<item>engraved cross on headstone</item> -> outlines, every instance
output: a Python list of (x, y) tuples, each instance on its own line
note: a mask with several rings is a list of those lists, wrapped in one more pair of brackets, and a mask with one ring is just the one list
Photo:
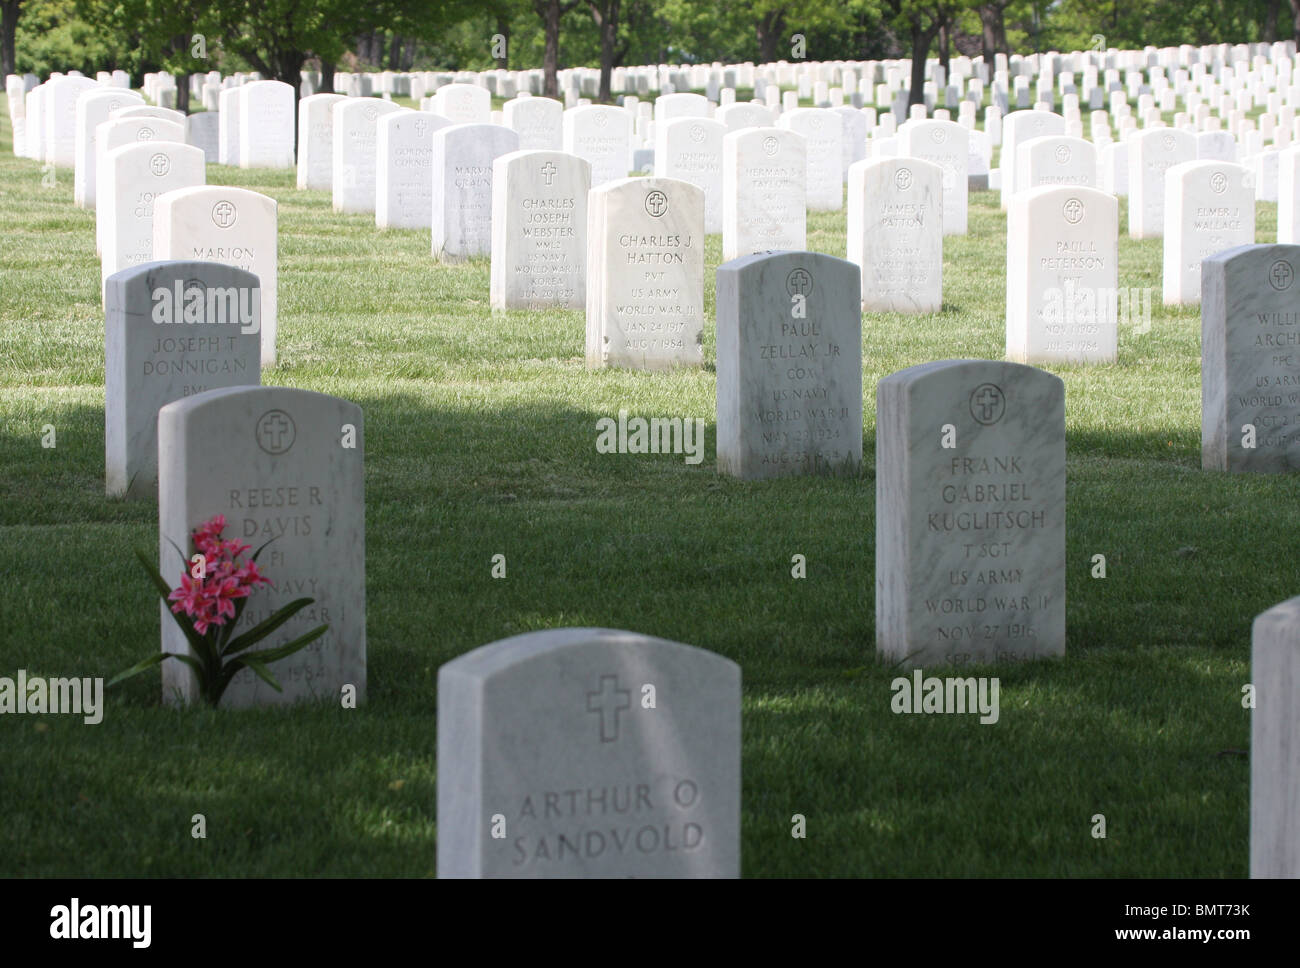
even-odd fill
[(617, 675), (600, 676), (600, 688), (595, 692), (587, 693), (587, 711), (600, 715), (600, 726), (601, 742), (612, 742), (618, 739), (619, 720), (618, 716), (619, 712), (631, 706), (630, 690), (618, 689)]
[(978, 397), (976, 402), (981, 408), (982, 416), (982, 420), (988, 421), (992, 420), (994, 414), (999, 400), (999, 395), (990, 387), (985, 387)]
[(261, 432), (268, 445), (268, 449), (277, 452), (280, 448), (284, 435), (289, 432), (290, 426), (282, 414), (276, 414), (262, 423)]
[(552, 186), (554, 176), (557, 170), (555, 165), (549, 161), (542, 167), (541, 172), (544, 177), (546, 186)]

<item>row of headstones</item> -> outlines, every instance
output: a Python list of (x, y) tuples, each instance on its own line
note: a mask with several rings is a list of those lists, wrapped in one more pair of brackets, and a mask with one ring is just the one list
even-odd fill
[[(381, 227), (424, 227), (423, 212), (398, 220), (377, 210), (394, 210), (394, 195), (418, 195), (425, 186), (436, 131), (457, 123), (489, 124), (487, 104), (477, 111), (460, 111), (452, 103), (416, 113), (388, 102), (323, 94), (303, 99), (299, 107), (298, 187), (333, 191), (336, 211), (376, 212)], [(743, 103), (720, 109), (714, 118), (708, 116), (709, 102), (698, 94), (662, 96), (655, 104), (653, 167), (658, 176), (683, 178), (701, 186), (714, 200), (721, 198), (725, 136), (756, 128), (775, 127), (799, 134), (806, 141), (805, 191), (809, 208), (834, 212), (843, 207), (843, 188), (850, 165), (867, 157), (867, 119), (858, 112), (800, 108), (776, 117), (764, 108)], [(549, 98), (522, 98), (505, 104), (500, 127), (515, 133), (519, 150), (564, 150), (590, 163), (593, 187), (640, 170), (631, 114), (624, 108), (596, 105), (566, 110)], [(968, 163), (967, 129), (953, 122), (910, 122), (899, 129), (900, 153), (934, 160), (952, 173), (944, 178), (952, 216), (947, 233), (963, 232)], [(720, 216), (714, 211), (710, 232), (720, 231)]]
[[(1269, 52), (1277, 59), (1276, 69), (1261, 54), (1236, 75), (1220, 53), (1212, 71), (1196, 61), (1207, 49), (1184, 48), (1182, 64), (1172, 86), (1155, 59), (1148, 57), (1138, 65), (1129, 51), (1126, 85), (1120, 85), (1117, 68), (1107, 69), (1104, 86), (1096, 83), (1099, 57), (1095, 52), (1075, 52), (1064, 60), (1058, 55), (1044, 55), (1037, 90), (1038, 101), (1051, 105), (1054, 87), (1060, 87), (1064, 106), (1080, 96), (1073, 82), (1074, 70), (1084, 70), (1083, 92), (1092, 107), (1100, 107), (1097, 94), (1152, 100), (1159, 93), (1163, 108), (1172, 109), (1174, 102), (1164, 103), (1167, 95), (1184, 94), (1189, 85), (1215, 94), (1221, 80), (1229, 91), (1248, 92), (1257, 105), (1270, 87), (1290, 82), (1290, 52), (1288, 45), (1274, 45)], [(839, 106), (830, 92), (852, 89), (856, 80), (859, 93), (875, 91), (880, 105), (898, 109), (904, 79), (910, 75), (909, 61), (776, 65), (756, 69), (751, 65), (690, 69), (689, 78), (676, 76), (677, 86), (705, 87), (711, 100), (732, 101), (737, 80), (755, 88), (757, 101), (765, 100), (774, 107), (786, 103), (785, 94), (796, 99), (812, 98), (818, 107)], [(499, 83), (511, 77), (512, 72), (496, 70), (477, 75), (467, 71), (456, 75), (377, 75), (377, 94), (410, 93), (419, 99), (429, 90), (439, 93), (441, 83), (508, 97), (514, 89), (538, 94), (533, 83), (521, 87)], [(1005, 95), (1009, 78), (1016, 77), (1017, 107), (1028, 107), (1028, 78), (1040, 72), (1036, 55), (1027, 59), (997, 60), (993, 76), (994, 102), (1000, 111), (1010, 110)], [(209, 110), (218, 110), (223, 92), (260, 79), (258, 73), (223, 78), (216, 71), (191, 76), (191, 88)], [(946, 101), (961, 97), (963, 105), (983, 100), (983, 85), (989, 81), (987, 65), (961, 57), (951, 64), (951, 81), (969, 78), (973, 88), (962, 95), (949, 91)], [(942, 65), (928, 60), (925, 71), (929, 78), (923, 110), (933, 109), (935, 88), (943, 90), (948, 74)], [(144, 75), (146, 94), (159, 105), (167, 94), (175, 96), (171, 75)], [(572, 89), (566, 82), (566, 106), (570, 90), (595, 94), (580, 77), (592, 82), (598, 76), (580, 69), (561, 73), (562, 80), (575, 79)], [(129, 77), (120, 72), (100, 72), (99, 84), (129, 87)], [(315, 74), (304, 71), (305, 91), (314, 91)], [(28, 88), (37, 82), (32, 75), (16, 80)], [(1152, 72), (1152, 86), (1142, 84), (1145, 68)], [(675, 89), (671, 82), (654, 90)], [(783, 94), (780, 86), (798, 88)], [(342, 73), (337, 76), (345, 82), (352, 76)], [(1245, 61), (1249, 52), (1234, 54)], [(657, 72), (673, 76), (666, 67)], [(531, 80), (539, 72), (525, 72)], [(616, 84), (615, 93), (626, 89)]]
[[(1078, 117), (1081, 96), (1091, 109), (1100, 109), (1108, 93), (1112, 107), (1128, 112), (1128, 99), (1137, 99), (1139, 118), (1148, 123), (1163, 111), (1175, 111), (1181, 98), (1190, 109), (1180, 117), (1204, 122), (1215, 98), (1225, 99), (1219, 106), (1228, 115), (1233, 93), (1223, 93), (1215, 76), (1196, 63), (1191, 71), (1178, 70), (1171, 85), (1160, 67), (1151, 67), (1151, 85), (1145, 84), (1142, 71), (1128, 70), (1125, 84), (1120, 83), (1118, 70), (1107, 70), (1104, 84), (1098, 83), (1096, 68), (1084, 67), (1083, 85), (1076, 87), (1072, 68), (1058, 74), (1046, 73), (1039, 78), (1036, 103), (1053, 109), (1055, 88), (1060, 88), (1062, 109)], [(828, 76), (847, 87), (854, 107), (862, 107), (874, 88), (876, 104), (891, 111), (900, 123), (918, 109), (924, 118), (937, 102), (960, 106), (963, 117), (982, 102), (987, 73), (953, 68), (952, 80), (970, 77), (970, 88), (964, 93), (952, 85), (944, 92), (944, 67), (929, 61), (926, 74), (936, 79), (926, 85), (924, 104), (909, 107), (903, 82), (907, 69), (885, 64), (875, 71), (866, 70), (856, 92), (852, 90), (857, 75), (851, 67), (831, 65)], [(494, 71), (479, 75), (431, 75), (429, 80), (409, 75), (377, 75), (373, 93), (408, 93), (422, 102), (428, 90), (443, 95), (443, 88), (477, 90), (484, 101), (494, 94), (506, 97), (536, 93), (529, 84), (524, 89), (503, 81), (510, 72)], [(785, 90), (761, 78), (755, 79), (755, 104), (765, 104), (772, 110), (797, 106), (800, 100), (811, 98), (815, 107), (836, 108), (844, 104), (845, 88), (817, 79), (813, 70), (788, 76), (786, 87), (795, 86), (798, 90)], [(1230, 67), (1225, 71), (1227, 88), (1253, 103), (1269, 103), (1271, 111), (1281, 106), (1283, 93), (1265, 97), (1272, 85), (1290, 84), (1291, 63), (1284, 51), (1275, 71), (1255, 72), (1234, 78)], [(709, 98), (725, 106), (734, 103), (736, 93), (724, 71), (723, 84), (699, 83), (690, 86), (707, 89)], [(994, 72), (993, 107), (1002, 113), (1011, 109), (1006, 96), (1009, 75), (1005, 68)], [(1030, 108), (1028, 74), (1016, 77), (1016, 107)], [(221, 87), (209, 79), (205, 86), (205, 106), (216, 110)], [(577, 97), (581, 85), (576, 81), (564, 89), (564, 107), (590, 102)], [(351, 89), (344, 78), (339, 93), (352, 95), (372, 93)], [(310, 72), (305, 72), (304, 92), (315, 91)], [(1293, 102), (1295, 93), (1288, 87), (1284, 97)], [(637, 102), (637, 94), (628, 93), (629, 102)], [(459, 119), (486, 122), (487, 117)]]
[[(446, 664), (439, 673), (439, 872), (441, 876), (659, 875), (738, 875), (740, 669), (727, 660), (689, 647), (610, 630), (558, 629), (495, 643)], [(957, 360), (916, 366), (882, 379), (877, 391), (876, 632), (879, 653), (914, 667), (1028, 659), (1064, 654), (1065, 434), (1063, 383), (1052, 374), (1010, 362)], [(300, 654), (272, 665), (285, 692), (272, 693), (245, 669), (222, 700), (229, 708), (337, 697), (348, 686), (365, 696), (364, 422), (360, 408), (345, 400), (292, 388), (232, 385), (165, 403), (158, 411), (160, 565), (165, 575), (187, 564), (175, 555), (198, 525), (220, 511), (233, 536), (254, 544), (277, 539), (264, 565), (274, 580), (244, 612), (251, 623), (304, 593), (316, 600), (280, 633), (287, 640), (324, 621), (330, 631)], [(820, 253), (778, 253), (747, 257), (719, 268), (718, 468), (751, 476), (850, 466), (861, 457), (861, 358), (856, 266)], [(150, 362), (176, 359), (165, 340), (190, 340), (186, 362), (242, 353), (243, 373), (256, 372), (256, 337), (222, 317), (257, 280), (241, 270), (204, 263), (158, 263), (112, 277), (108, 321), (108, 435), (146, 431), (158, 386), (142, 389)], [(1273, 685), (1292, 681), (1300, 637), (1300, 599), (1262, 616), (1256, 626), (1252, 870), (1258, 876), (1296, 875), (1297, 851), (1277, 825), (1296, 810), (1294, 713)], [(1257, 246), (1214, 263), (1234, 319), (1222, 335), (1255, 334), (1260, 272), (1300, 264), (1300, 247)], [(194, 701), (188, 669), (164, 666), (164, 698)], [(162, 649), (183, 652), (187, 646), (162, 606)], [(158, 308), (194, 300), (194, 315), (184, 324)], [(819, 371), (800, 380), (789, 372), (795, 360)], [(166, 323), (185, 327), (182, 338), (156, 335)]]
[[(1058, 654), (1064, 649), (1064, 394), (1060, 378), (1013, 362), (948, 361), (921, 365), (882, 380), (877, 392), (877, 636), (882, 654), (932, 663)], [(185, 537), (197, 514), (228, 513), (246, 537), (278, 537), (280, 553), (295, 534), (314, 541), (334, 526), (310, 520), (331, 468), (361, 466), (360, 410), (303, 410), (267, 403), (252, 434), (231, 390), (260, 384), (257, 278), (241, 269), (201, 262), (160, 262), (118, 273), (109, 280), (106, 331), (106, 481), (110, 495), (152, 497), (155, 479), (165, 507), (179, 477), (193, 494), (181, 529), (165, 528), (164, 545)], [(747, 256), (718, 267), (717, 455), (719, 471), (748, 479), (817, 472), (856, 471), (861, 463), (863, 422), (859, 269), (847, 261), (817, 253), (787, 252)], [(1203, 323), (1203, 464), (1212, 469), (1271, 472), (1300, 470), (1300, 381), (1294, 347), (1298, 336), (1292, 284), (1300, 256), (1297, 246), (1244, 246), (1206, 260), (1207, 300)], [(168, 444), (163, 415), (215, 400), (229, 400), (196, 431), (195, 451)], [(286, 474), (256, 483), (230, 484), (230, 476), (288, 451), (282, 442), (297, 432), (305, 442)], [(984, 632), (977, 639), (967, 631), (971, 615), (978, 615)], [(985, 567), (997, 569), (996, 588), (985, 587)], [(659, 439), (619, 449), (646, 453)], [(304, 392), (268, 387), (266, 393), (293, 396)], [(987, 636), (996, 621), (1005, 632)], [(361, 526), (350, 518), (345, 535)]]
[[(340, 210), (374, 210), (381, 226), (421, 224), (432, 200), (424, 169), (435, 129), (450, 124), (445, 115), (426, 114), (403, 121), (378, 116), (386, 110), (400, 110), (385, 102), (338, 104), (340, 96), (320, 95), (301, 103), (299, 115), (304, 148), (299, 167), (299, 184), (321, 186), (329, 180)], [(1055, 135), (1065, 122), (1060, 116), (1042, 112), (1022, 112), (1008, 119), (1003, 202), (1015, 192), (1041, 184), (1093, 184), (1096, 180), (1095, 152), (1088, 143)], [(700, 114), (709, 104), (703, 97), (688, 94), (663, 97), (655, 106), (661, 117), (658, 174), (699, 183), (713, 203), (706, 214), (709, 231), (718, 231), (723, 127)], [(245, 165), (292, 163), (293, 147), (285, 121), (292, 116), (292, 88), (270, 80), (228, 91), (242, 106), (222, 114), (222, 154)], [(562, 113), (567, 146), (594, 163), (593, 184), (627, 173), (624, 152), (607, 129), (626, 127), (626, 115), (615, 108), (595, 107), (561, 113), (557, 101), (522, 98), (515, 122), (521, 147), (553, 143), (555, 123)], [(1109, 145), (1111, 172), (1128, 153), (1136, 195), (1148, 199), (1130, 215), (1130, 229), (1138, 237), (1156, 235), (1164, 169), (1180, 158), (1235, 152), (1234, 145), (1191, 146), (1185, 132), (1145, 132), (1129, 153), (1126, 145)], [(937, 162), (943, 169), (945, 234), (964, 232), (967, 159), (965, 130), (950, 121), (907, 122), (900, 131), (900, 154)], [(781, 120), (788, 129), (801, 131), (807, 141), (807, 203), (814, 209), (840, 208), (840, 183), (848, 171), (835, 161), (852, 138), (842, 140), (834, 114), (805, 108)], [(77, 100), (74, 154), (78, 184), (93, 184), (96, 127), (123, 100), (119, 94), (83, 90), (77, 78), (63, 78), (55, 91), (66, 92), (68, 83), (83, 91)], [(489, 103), (461, 98), (466, 91), (487, 97), (485, 89), (455, 85), (438, 93), (456, 97), (438, 106), (457, 119), (486, 112)], [(1291, 154), (1282, 166), (1283, 200), (1293, 192), (1296, 155)], [(1263, 153), (1258, 161), (1273, 160), (1255, 185), (1277, 184), (1277, 156)], [(332, 137), (334, 110), (347, 114), (338, 137)], [(1284, 218), (1283, 241), (1292, 236), (1295, 218)], [(345, 159), (338, 178), (332, 178), (333, 158)], [(128, 115), (157, 109), (117, 110)], [(154, 134), (137, 130), (137, 138)]]
[[(24, 92), (24, 80), (12, 75), (7, 79), (10, 113), (14, 123), (14, 154), (62, 167), (81, 168), (88, 160), (93, 164), (96, 129), (119, 108), (144, 105), (139, 93), (79, 76), (60, 76)], [(203, 148), (209, 160), (250, 168), (291, 168), (294, 163), (294, 94), (292, 86), (276, 81), (260, 81), (227, 90), (230, 102), (225, 112), (203, 112), (188, 116), (169, 107), (151, 106), (152, 116), (172, 121), (182, 127), (182, 140)], [(93, 170), (86, 177), (93, 181)]]
[(278, 326), (278, 206), (275, 200), (255, 191), (227, 186), (207, 186), (203, 153), (196, 147), (165, 141), (151, 141), (110, 150), (105, 154), (96, 209), (96, 230), (101, 249), (101, 283), (106, 289), (109, 278), (121, 270), (156, 260), (185, 259), (215, 262), (250, 270), (261, 280), (258, 291), (260, 357), (264, 366), (275, 364)]
[[(1039, 101), (1049, 94), (1054, 80), (1063, 92), (1074, 89), (1073, 74), (1083, 72), (1083, 91), (1097, 85), (1102, 70), (1106, 89), (1118, 86), (1120, 69), (1125, 71), (1125, 83), (1136, 96), (1143, 71), (1161, 72), (1167, 67), (1190, 79), (1226, 76), (1244, 86), (1249, 75), (1266, 75), (1269, 60), (1294, 57), (1294, 42), (1272, 44), (1154, 49), (1058, 52), (1024, 55), (996, 54), (992, 65), (963, 55), (951, 59), (947, 66), (932, 58), (926, 62), (927, 97), (959, 98), (963, 80), (991, 83), (1002, 97), (1012, 88), (1018, 98), (1030, 79), (1036, 77)], [(610, 79), (613, 93), (642, 94), (660, 90), (701, 89), (721, 91), (738, 86), (757, 89), (767, 85), (796, 86), (800, 97), (821, 100), (837, 87), (870, 94), (873, 88), (900, 89), (911, 74), (910, 60), (806, 62), (765, 64), (658, 65), (614, 68)], [(465, 83), (483, 86), (493, 94), (507, 98), (515, 92), (541, 93), (543, 71), (495, 69), (482, 72), (416, 72), (334, 73), (336, 88), (355, 97), (382, 94), (421, 96), (449, 83)], [(197, 100), (213, 87), (222, 88), (262, 79), (256, 71), (224, 77), (216, 70), (189, 76), (191, 95)], [(559, 70), (557, 79), (566, 93), (596, 95), (600, 72), (582, 67)], [(141, 83), (155, 102), (175, 86), (173, 75), (147, 72)], [(121, 70), (96, 74), (99, 81), (130, 87), (129, 75)], [(321, 81), (318, 71), (301, 71), (302, 87), (310, 94)], [(1234, 79), (1234, 65), (1241, 69)]]
[[(996, 55), (992, 64), (959, 55), (946, 66), (931, 58), (924, 67), (926, 106), (967, 98), (982, 99), (984, 85), (991, 85), (990, 96), (1006, 110), (1012, 96), (1019, 107), (1028, 107), (1033, 77), (1038, 101), (1050, 101), (1055, 86), (1063, 93), (1078, 91), (1087, 99), (1126, 86), (1133, 97), (1150, 90), (1165, 96), (1171, 85), (1164, 71), (1173, 71), (1175, 86), (1180, 80), (1223, 77), (1244, 83), (1244, 76), (1267, 74), (1261, 62), (1294, 57), (1294, 42), (1267, 45), (1192, 47), (1122, 51), (1076, 51), (1068, 54)], [(767, 86), (797, 87), (800, 98), (811, 98), (820, 106), (830, 106), (836, 90), (855, 99), (874, 97), (884, 105), (911, 79), (909, 60), (755, 64), (665, 65), (613, 69), (610, 91), (633, 95), (705, 88), (713, 99), (734, 86), (753, 87), (759, 97)], [(483, 72), (437, 73), (432, 72), (357, 74), (335, 73), (335, 90), (355, 96), (408, 92), (417, 97), (451, 82), (480, 85), (499, 97), (541, 92), (542, 73), (538, 70), (516, 71), (497, 69)], [(583, 68), (560, 70), (558, 80), (566, 105), (582, 95), (596, 96), (600, 72)], [(303, 90), (313, 93), (320, 79), (316, 72), (303, 71)], [(1142, 75), (1150, 70), (1152, 86), (1144, 87)], [(1074, 73), (1082, 71), (1082, 81), (1076, 88)]]
[[(435, 251), (446, 258), (493, 253), (491, 300), (496, 308), (587, 307), (592, 362), (645, 366), (697, 364), (702, 321), (702, 236), (708, 221), (693, 219), (693, 198), (670, 179), (624, 181), (614, 185), (643, 199), (622, 216), (587, 210), (586, 163), (559, 152), (513, 152), (498, 158), (482, 126), (461, 126), (444, 135), (443, 187), (440, 224), (459, 233), (435, 238)], [(1117, 208), (1112, 198), (1094, 190), (1042, 188), (1017, 196), (1008, 220), (1007, 341), (1009, 357), (1030, 362), (1115, 360), (1120, 299), (1117, 287)], [(205, 258), (250, 268), (263, 279), (264, 360), (276, 358), (276, 205), (265, 196), (239, 189), (202, 187), (205, 169), (196, 149), (153, 141), (109, 150), (100, 227), (103, 245), (103, 278), (124, 267), (158, 258)], [(941, 171), (925, 162), (859, 162), (850, 184), (849, 257), (861, 267), (864, 310), (938, 311), (941, 301)], [(1164, 284), (1166, 303), (1200, 301), (1200, 264), (1207, 255), (1254, 241), (1254, 209), (1247, 171), (1229, 163), (1189, 162), (1168, 170)], [(803, 221), (796, 180), (753, 200), (737, 189), (724, 193), (724, 253), (728, 259), (768, 248), (803, 249)], [(746, 143), (768, 164), (763, 145), (780, 136), (760, 130), (736, 134), (729, 158), (739, 158)], [(611, 240), (639, 250), (634, 263)], [(127, 120), (119, 125), (160, 125), (154, 119)], [(587, 292), (586, 264), (591, 264), (595, 285)], [(475, 179), (458, 176), (468, 168), (481, 172)]]
[[(494, 247), (493, 300), (495, 307), (583, 304), (584, 163), (559, 153), (517, 153), (502, 160), (501, 191), (492, 192), (496, 146), (483, 133), (510, 136), (494, 126), (462, 126), (443, 133), (443, 192), (444, 225), (461, 231), (434, 251), (457, 258)], [(1022, 198), (1009, 219), (1008, 346), (1010, 358), (1028, 361), (1114, 360), (1117, 333), (1114, 206), (1092, 193), (1074, 190), (1068, 199), (1042, 190)], [(159, 142), (113, 149), (113, 128), (150, 132), (168, 123), (148, 117), (105, 122), (98, 145), (115, 159), (105, 171), (109, 217), (99, 220), (105, 245), (103, 278), (125, 265), (184, 255), (245, 265), (264, 279), (264, 360), (275, 360), (275, 203), (264, 196), (238, 190), (194, 191), (168, 202), (155, 226), (149, 201), (179, 186), (204, 183), (202, 160)], [(864, 267), (864, 309), (932, 311), (939, 307), (941, 265), (934, 169), (926, 163), (861, 163), (850, 187), (850, 257)], [(696, 243), (697, 270), (683, 275), (671, 266), (687, 266), (680, 253), (664, 252), (668, 268), (623, 267), (599, 244), (585, 253), (602, 274), (589, 307), (589, 347), (600, 347), (599, 361), (648, 366), (697, 362), (703, 292), (701, 234), (687, 217), (668, 220)], [(1199, 299), (1199, 265), (1205, 255), (1254, 240), (1247, 176), (1235, 165), (1205, 162), (1179, 165), (1166, 187), (1171, 198), (1164, 279), (1167, 302)], [(727, 258), (766, 248), (802, 249), (802, 210), (740, 240), (740, 211), (761, 220), (767, 200), (789, 212), (799, 188), (796, 179), (754, 201), (724, 191), (725, 211), (737, 218), (733, 232), (723, 232)], [(771, 129), (731, 135), (729, 159), (739, 159), (746, 140), (766, 175), (784, 159), (767, 154), (775, 141), (798, 142)], [(652, 239), (676, 190), (667, 182), (655, 191), (665, 211), (637, 213)], [(1092, 306), (1062, 303), (1068, 281), (1075, 296), (1093, 298)], [(666, 312), (652, 301), (673, 293), (682, 298)], [(611, 235), (607, 218), (595, 221), (597, 239)], [(651, 293), (651, 305), (637, 305), (637, 293)], [(690, 202), (673, 204), (674, 212), (690, 212)], [(479, 178), (458, 177), (465, 170), (477, 170)], [(125, 112), (153, 112), (159, 109), (136, 107)], [(668, 276), (676, 285), (653, 285)]]
[[(1224, 131), (1198, 134), (1167, 128), (1135, 133), (1128, 141), (1105, 144), (1098, 152), (1096, 145), (1063, 134), (1065, 121), (1060, 115), (1039, 111), (1026, 111), (1010, 115), (1004, 123), (1001, 177), (1002, 207), (1006, 208), (1014, 194), (1044, 184), (1073, 184), (1098, 188), (1130, 199), (1128, 231), (1135, 238), (1160, 237), (1163, 226), (1163, 202), (1166, 191), (1166, 173), (1173, 167), (1195, 161), (1238, 161), (1236, 141)], [(1259, 151), (1241, 160), (1250, 169), (1253, 199), (1279, 202), (1279, 222), (1286, 225), (1283, 241), (1289, 241), (1297, 227), (1296, 182), (1297, 148)]]

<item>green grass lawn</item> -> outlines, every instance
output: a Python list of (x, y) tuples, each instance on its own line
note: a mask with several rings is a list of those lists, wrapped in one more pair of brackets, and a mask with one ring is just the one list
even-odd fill
[[(1120, 239), (1120, 286), (1155, 288), (1152, 331), (1121, 330), (1117, 365), (1048, 367), (1065, 380), (1067, 408), (1067, 657), (986, 671), (1001, 678), (1001, 720), (983, 727), (975, 716), (893, 716), (890, 671), (874, 658), (874, 385), (885, 374), (934, 359), (1004, 355), (1005, 218), (992, 191), (973, 195), (969, 235), (945, 240), (945, 311), (935, 316), (869, 315), (863, 319), (864, 476), (743, 483), (715, 474), (715, 333), (706, 326), (704, 369), (671, 373), (586, 370), (582, 312), (489, 312), (487, 260), (449, 267), (432, 261), (428, 233), (376, 230), (370, 217), (333, 215), (328, 193), (295, 191), (294, 174), (209, 166), (208, 182), (262, 190), (280, 202), (279, 363), (262, 381), (336, 394), (366, 411), (368, 702), (356, 711), (326, 706), (238, 713), (164, 709), (154, 674), (111, 694), (100, 726), (72, 717), (0, 716), (0, 874), (430, 875), (436, 868), (436, 676), (439, 665), (477, 646), (529, 630), (582, 624), (627, 629), (697, 645), (734, 659), (743, 669), (743, 872), (748, 876), (1246, 876), (1248, 864), (1248, 758), (1249, 714), (1241, 705), (1253, 616), (1300, 591), (1296, 479), (1200, 471), (1199, 313), (1160, 308), (1161, 242)], [(158, 603), (131, 550), (157, 547), (156, 504), (104, 499), (104, 329), (92, 214), (73, 205), (71, 170), (44, 188), (39, 164), (12, 156), (9, 118), (0, 118), (0, 676), (111, 676), (158, 647)], [(679, 455), (598, 455), (595, 422), (623, 408), (638, 416), (704, 416), (709, 430), (705, 463), (689, 467)], [(809, 248), (844, 256), (844, 212), (809, 216)], [(707, 240), (705, 312), (711, 321), (721, 237)], [(1257, 239), (1274, 241), (1275, 205), (1259, 205)], [(208, 839), (190, 838), (193, 814), (206, 815)], [(1109, 577), (1090, 578), (1090, 558), (1104, 553)], [(790, 578), (794, 553), (807, 556), (807, 579)], [(508, 578), (490, 578), (495, 553), (507, 555)], [(807, 817), (807, 839), (790, 837), (794, 813)], [(42, 425), (56, 426), (57, 448), (41, 448)], [(1096, 813), (1106, 815), (1107, 839), (1090, 836)]]

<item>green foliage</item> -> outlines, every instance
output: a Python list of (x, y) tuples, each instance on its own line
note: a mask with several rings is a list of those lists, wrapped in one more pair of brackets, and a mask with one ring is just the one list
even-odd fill
[(97, 23), (84, 18), (79, 12), (77, 0), (26, 0), (21, 9), (15, 40), (15, 59), (17, 73), (31, 72), (43, 78), (53, 71), (79, 70), (92, 78), (98, 70), (121, 68), (129, 70), (139, 68), (140, 58), (134, 50), (129, 33), (121, 30), (105, 30)]
[[(1086, 50), (1094, 45), (1094, 37), (1100, 34), (1108, 48), (1140, 49), (1146, 46), (1166, 47), (1187, 44), (1198, 45), (1257, 42), (1262, 39), (1268, 0), (1237, 0), (1231, 4), (1218, 0), (1133, 0), (1057, 0), (1054, 4), (1038, 0), (1029, 4), (1023, 3), (1015, 18), (1029, 50)], [(1291, 37), (1291, 31), (1286, 28), (1291, 15), (1287, 0), (1280, 0), (1278, 25), (1283, 37)], [(1035, 12), (1040, 26), (1034, 28)], [(1008, 28), (1014, 18), (1008, 16)]]
[[(376, 29), (418, 42), (415, 70), (485, 70), (497, 66), (491, 55), (491, 37), (504, 28), (508, 31), (510, 69), (539, 68), (545, 40), (532, 0), (377, 0), (360, 5), (351, 0), (323, 0), (305, 6), (300, 0), (26, 0), (18, 28), (17, 58), (19, 71), (127, 69), (137, 76), (148, 69), (178, 72), (258, 70), (269, 76), (283, 76), (314, 55), (341, 64), (359, 35)], [(772, 35), (766, 48), (778, 59), (791, 59), (792, 36), (803, 35), (807, 60), (872, 59), (909, 56), (912, 18), (927, 26), (942, 11), (968, 39), (981, 36), (979, 0), (850, 0), (829, 4), (819, 0), (621, 0), (618, 65), (760, 61), (763, 31)], [(1269, 0), (1177, 0), (1010, 0), (1003, 17), (1011, 51), (1090, 49), (1099, 34), (1112, 49), (1263, 40)], [(600, 36), (588, 0), (584, 0), (561, 19), (560, 67), (600, 66)], [(1283, 39), (1293, 36), (1289, 3), (1279, 0), (1278, 32)], [(194, 34), (204, 34), (207, 59), (190, 56)]]

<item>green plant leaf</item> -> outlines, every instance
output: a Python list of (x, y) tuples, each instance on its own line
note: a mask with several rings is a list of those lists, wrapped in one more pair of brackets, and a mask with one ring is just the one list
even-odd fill
[[(258, 661), (268, 663), (280, 660), (298, 651), (324, 634), (329, 629), (326, 623), (283, 645), (251, 654)], [(240, 658), (246, 660), (250, 657), (245, 656)]]
[(279, 536), (274, 536), (265, 542), (254, 551), (250, 559), (255, 562), (263, 550), (274, 541), (278, 539)]
[(247, 596), (235, 602), (235, 614), (225, 625), (220, 627), (216, 640), (216, 651), (219, 656), (224, 656), (227, 652), (227, 644), (230, 640), (235, 629), (237, 627), (245, 607), (251, 596)]
[(206, 637), (198, 633), (185, 615), (171, 611), (169, 599), (171, 589), (156, 567), (145, 553), (136, 548), (135, 554), (155, 585), (168, 612), (181, 630), (189, 644), (202, 663), (199, 673), (201, 683), (207, 682), (207, 668), (215, 669), (218, 664), (218, 657), (213, 644)]
[(244, 655), (229, 664), (228, 668), (233, 667), (246, 666), (254, 671), (257, 675), (271, 686), (278, 692), (283, 692), (282, 688), (263, 663)]
[(187, 663), (199, 671), (199, 663), (192, 657), (184, 654), (159, 652), (138, 663), (114, 677), (106, 684), (106, 688), (110, 688), (117, 684), (143, 672), (169, 658), (175, 658)]
[(222, 651), (223, 656), (234, 655), (254, 645), (280, 627), (304, 607), (313, 603), (314, 599), (304, 597), (291, 602), (233, 640)]
[(172, 589), (168, 585), (157, 568), (146, 554), (137, 548), (134, 553), (158, 590), (165, 603)]
[(187, 574), (191, 563), (190, 558), (186, 556), (184, 552), (168, 537), (168, 542), (178, 554), (182, 561), (183, 568)]

